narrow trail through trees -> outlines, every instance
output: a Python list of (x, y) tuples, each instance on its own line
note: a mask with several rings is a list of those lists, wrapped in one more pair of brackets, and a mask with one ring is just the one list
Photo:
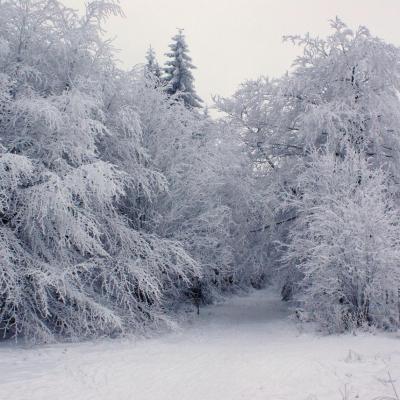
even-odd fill
[(31, 349), (17, 348), (3, 344), (0, 348), (0, 398), (11, 398), (15, 400), (104, 400), (170, 400), (303, 399), (340, 399), (340, 391), (346, 387), (353, 398), (370, 399), (377, 395), (390, 394), (390, 388), (387, 382), (388, 370), (394, 378), (400, 376), (400, 350), (394, 337), (369, 335), (319, 336), (301, 331), (288, 317), (289, 312), (285, 303), (281, 302), (277, 293), (269, 289), (229, 299), (225, 303), (203, 308), (199, 316), (189, 325), (176, 332), (150, 339), (136, 340), (107, 340), (94, 342), (40, 346)]

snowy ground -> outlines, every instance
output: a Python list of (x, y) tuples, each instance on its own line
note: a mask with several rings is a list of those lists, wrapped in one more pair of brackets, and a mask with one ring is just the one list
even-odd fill
[(400, 338), (378, 335), (339, 336), (321, 337), (307, 333), (300, 333), (294, 324), (288, 320), (285, 305), (278, 301), (278, 296), (270, 290), (255, 292), (245, 297), (233, 298), (224, 304), (209, 307), (203, 310), (199, 320), (179, 332), (156, 338), (135, 341), (129, 340), (111, 340), (78, 344), (40, 346), (33, 349), (16, 348), (6, 344), (0, 347), (0, 399), (17, 400), (182, 400), (249, 400), (318, 399), (323, 400), (342, 399), (341, 391), (347, 390), (349, 399), (372, 400), (377, 395), (392, 394), (388, 380), (388, 371), (396, 381), (400, 390)]

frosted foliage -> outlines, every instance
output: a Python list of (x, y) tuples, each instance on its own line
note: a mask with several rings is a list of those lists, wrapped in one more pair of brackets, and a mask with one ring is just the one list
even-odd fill
[(28, 184), (32, 176), (34, 168), (31, 162), (28, 158), (18, 155), (8, 153), (0, 154), (0, 212), (3, 216), (12, 208), (17, 196), (20, 196), (20, 188)]
[[(96, 154), (96, 140), (104, 134), (109, 134), (102, 115), (101, 104), (95, 97), (77, 90), (71, 90), (58, 95), (54, 95), (44, 98), (37, 96), (21, 97), (13, 102), (13, 109), (15, 113), (9, 121), (7, 131), (14, 146), (17, 150), (28, 145), (32, 139), (31, 132), (33, 131), (34, 138), (39, 144), (30, 150), (30, 155), (43, 159), (47, 166), (53, 168), (58, 165), (63, 169), (65, 162), (77, 166), (83, 162), (94, 161)], [(27, 131), (28, 126), (31, 131)]]

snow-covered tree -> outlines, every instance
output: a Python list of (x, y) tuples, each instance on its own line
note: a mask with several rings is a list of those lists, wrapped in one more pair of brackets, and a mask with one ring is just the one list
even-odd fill
[[(253, 171), (240, 142), (232, 138), (229, 131), (225, 127), (212, 124), (208, 126), (206, 120), (200, 126), (202, 135), (187, 138), (179, 141), (182, 147), (174, 150), (172, 170), (169, 176), (171, 177), (170, 194), (162, 201), (166, 211), (166, 217), (162, 222), (163, 231), (167, 232), (182, 243), (192, 256), (199, 262), (203, 269), (203, 283), (209, 292), (231, 290), (236, 286), (242, 286), (263, 281), (267, 257), (257, 244), (257, 235), (251, 232), (259, 223), (260, 219), (265, 219), (266, 210), (261, 194), (255, 191), (256, 182)], [(212, 292), (207, 295), (212, 297)]]
[(166, 90), (169, 95), (179, 94), (179, 98), (181, 98), (186, 106), (191, 108), (196, 107), (201, 107), (202, 100), (200, 98), (196, 93), (194, 86), (194, 79), (191, 70), (196, 68), (192, 63), (192, 60), (188, 53), (189, 52), (185, 37), (182, 29), (179, 29), (177, 34), (172, 38), (173, 42), (169, 46), (171, 51), (165, 54), (168, 58), (164, 70), (165, 74), (164, 79), (166, 83)]
[(161, 78), (161, 69), (156, 58), (156, 55), (154, 49), (150, 46), (146, 54), (146, 66), (145, 64), (146, 73), (150, 74), (156, 78), (159, 79)]
[(260, 232), (253, 232), (261, 220), (265, 220), (267, 211), (262, 193), (256, 190), (257, 181), (245, 150), (239, 138), (233, 136), (230, 127), (223, 123), (218, 123), (186, 108), (184, 104), (165, 94), (162, 88), (153, 87), (149, 91), (145, 83), (138, 78), (132, 86), (133, 90), (134, 102), (138, 107), (143, 135), (150, 158), (150, 162), (168, 178), (168, 191), (160, 194), (154, 209), (156, 213), (151, 223), (156, 223), (156, 229), (162, 236), (178, 240), (198, 263), (202, 270), (202, 283), (204, 300), (211, 301), (215, 294), (252, 284), (263, 284), (269, 254), (263, 250), (268, 246), (268, 241), (260, 241)]
[(176, 295), (175, 288), (187, 285), (199, 272), (197, 264), (177, 241), (163, 238), (149, 228), (144, 228), (138, 211), (166, 188), (166, 178), (149, 164), (139, 117), (130, 95), (129, 74), (116, 69), (109, 43), (101, 38), (101, 22), (111, 13), (120, 13), (119, 7), (113, 1), (95, 1), (87, 4), (86, 11), (82, 17), (56, 1), (10, 1), (0, 3), (0, 137), (1, 141), (0, 166), (1, 241), (0, 248), (0, 329), (4, 337), (14, 336), (43, 341), (51, 340), (58, 335), (69, 338), (116, 334), (142, 329), (168, 321), (163, 308), (169, 296)]
[[(232, 123), (242, 128), (242, 135), (258, 163), (267, 163), (273, 168), (275, 159), (282, 166), (282, 160), (287, 160), (294, 156), (304, 154), (309, 146), (317, 146), (328, 143), (332, 151), (341, 152), (349, 143), (375, 159), (377, 164), (390, 161), (394, 166), (399, 164), (399, 137), (396, 133), (400, 126), (399, 99), (398, 94), (400, 87), (399, 49), (371, 35), (365, 26), (353, 31), (337, 18), (331, 22), (332, 34), (325, 39), (303, 36), (290, 36), (285, 38), (302, 47), (304, 53), (296, 59), (291, 73), (275, 80), (264, 78), (244, 83), (231, 99), (216, 99), (220, 109), (229, 115)], [(393, 166), (393, 173), (398, 174), (399, 168)]]
[[(247, 148), (255, 170), (260, 171), (260, 184), (268, 187), (266, 202), (277, 206), (271, 223), (261, 221), (259, 229), (266, 232), (275, 229), (280, 236), (278, 242), (288, 245), (276, 248), (276, 268), (273, 274), (282, 284), (284, 298), (290, 298), (293, 290), (297, 290), (297, 298), (304, 298), (303, 308), (314, 313), (314, 317), (332, 329), (338, 320), (346, 328), (352, 324), (340, 318), (335, 322), (329, 317), (334, 315), (330, 305), (346, 311), (356, 325), (368, 322), (387, 327), (396, 326), (395, 286), (399, 281), (373, 280), (374, 289), (360, 281), (360, 292), (372, 306), (366, 311), (358, 300), (342, 299), (338, 307), (336, 302), (341, 284), (352, 288), (352, 278), (349, 274), (328, 293), (321, 291), (330, 279), (335, 279), (343, 265), (341, 253), (347, 251), (331, 245), (328, 266), (323, 263), (325, 254), (313, 254), (314, 262), (298, 269), (310, 254), (297, 248), (298, 261), (291, 252), (291, 262), (282, 267), (280, 261), (288, 257), (286, 250), (299, 245), (300, 236), (309, 247), (309, 253), (319, 243), (329, 246), (331, 234), (328, 222), (342, 220), (335, 228), (335, 241), (345, 243), (348, 231), (361, 244), (368, 224), (363, 218), (370, 214), (376, 223), (376, 231), (372, 230), (372, 237), (378, 244), (385, 243), (388, 261), (384, 261), (384, 251), (374, 255), (377, 269), (395, 274), (394, 261), (397, 251), (395, 214), (399, 212), (398, 197), (389, 193), (398, 193), (400, 144), (400, 102), (398, 94), (400, 88), (399, 49), (373, 36), (362, 26), (354, 32), (338, 19), (330, 22), (333, 32), (327, 39), (295, 36), (286, 38), (303, 47), (303, 54), (295, 60), (292, 71), (279, 79), (272, 80), (264, 78), (244, 83), (231, 99), (217, 98), (217, 106), (227, 114), (230, 126), (239, 134)], [(333, 210), (323, 192), (315, 192), (315, 200), (319, 213), (324, 213), (328, 226), (319, 225), (318, 229), (302, 217), (304, 204), (313, 186), (318, 187), (319, 182), (326, 182), (326, 192), (334, 192), (338, 216), (328, 214)], [(359, 262), (359, 268), (365, 272), (369, 268), (363, 258), (372, 256), (356, 247), (353, 254), (354, 262), (349, 268), (354, 268)], [(349, 189), (342, 186), (359, 180), (358, 167), (349, 167), (358, 163), (363, 182), (354, 188), (359, 197), (364, 193), (365, 199), (361, 200)], [(335, 165), (323, 168), (329, 157), (333, 157)], [(382, 301), (387, 291), (389, 305), (384, 307)], [(380, 291), (376, 298), (369, 292), (368, 297), (364, 291)], [(307, 178), (312, 182), (305, 190), (302, 185)], [(308, 269), (314, 268), (319, 271), (312, 275)], [(318, 217), (310, 211), (308, 218)], [(354, 174), (345, 175), (341, 168)], [(289, 193), (291, 201), (284, 201)], [(319, 166), (313, 169), (313, 163)], [(349, 292), (345, 296), (355, 295)], [(341, 215), (347, 210), (349, 214)]]

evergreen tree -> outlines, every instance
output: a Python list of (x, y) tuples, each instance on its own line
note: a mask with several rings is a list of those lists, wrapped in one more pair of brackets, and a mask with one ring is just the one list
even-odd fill
[(146, 61), (147, 61), (145, 66), (146, 72), (147, 73), (159, 79), (161, 78), (161, 70), (159, 65), (157, 61), (155, 52), (151, 46), (150, 46), (146, 54)]
[(201, 103), (202, 101), (195, 91), (194, 86), (194, 79), (191, 70), (197, 68), (191, 63), (192, 59), (188, 54), (188, 47), (182, 30), (180, 29), (177, 34), (172, 38), (173, 42), (170, 46), (171, 51), (165, 55), (169, 58), (164, 69), (166, 75), (165, 80), (167, 84), (167, 94), (172, 95), (178, 93), (183, 100), (185, 105), (190, 108), (197, 107), (201, 107)]

